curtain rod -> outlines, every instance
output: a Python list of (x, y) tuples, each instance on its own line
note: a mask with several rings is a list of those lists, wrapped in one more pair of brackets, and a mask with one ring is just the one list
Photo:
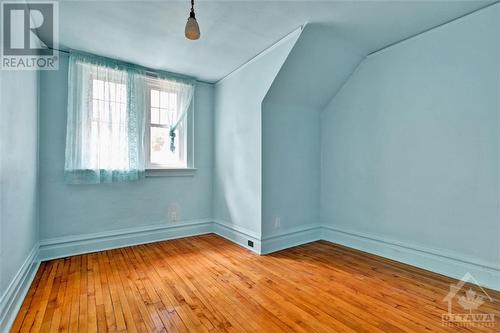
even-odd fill
[[(209, 84), (213, 84), (213, 83), (196, 79), (192, 77), (181, 74), (173, 73), (165, 70), (148, 68), (140, 65), (136, 65), (125, 61), (122, 61), (123, 62), (127, 64), (132, 65), (143, 67), (148, 75), (153, 77), (157, 77), (159, 76), (158, 71), (170, 74), (171, 75), (177, 77), (181, 79), (188, 79), (195, 80), (195, 81)], [(61, 52), (67, 54), (72, 53), (68, 50), (63, 50), (49, 46), (47, 46), (47, 48), (56, 51)], [(120, 61), (122, 60), (118, 60), (114, 59), (117, 61)]]
[(47, 46), (48, 49), (60, 52), (69, 54), (70, 52), (70, 51), (58, 49), (53, 47)]

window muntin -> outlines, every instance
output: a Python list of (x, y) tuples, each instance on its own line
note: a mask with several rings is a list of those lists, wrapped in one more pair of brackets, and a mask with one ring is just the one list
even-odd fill
[[(90, 93), (91, 98), (89, 102), (90, 142), (90, 153), (87, 159), (90, 169), (102, 169), (123, 170), (128, 168), (129, 161), (127, 133), (128, 129), (128, 103), (126, 74), (112, 70), (103, 75), (99, 71), (95, 71), (90, 80)], [(148, 78), (146, 93), (145, 164), (146, 169), (188, 169), (193, 167), (188, 157), (188, 127), (190, 116), (186, 116), (178, 124), (175, 131), (175, 149), (172, 153), (170, 147), (171, 143), (170, 130), (171, 126), (176, 123), (181, 112), (177, 88), (171, 88), (164, 80)]]

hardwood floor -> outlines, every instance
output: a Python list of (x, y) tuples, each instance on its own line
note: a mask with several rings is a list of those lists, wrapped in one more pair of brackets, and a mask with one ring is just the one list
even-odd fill
[[(476, 312), (495, 314), (493, 326), (462, 327), (442, 325), (441, 316), (448, 311), (448, 305), (442, 300), (455, 280), (409, 266), (323, 241), (312, 243), (264, 256), (259, 256), (215, 235), (201, 236), (137, 246), (71, 257), (42, 263), (12, 328), (14, 332), (293, 332), (500, 332), (500, 293), (486, 290), (493, 301), (486, 300)], [(477, 293), (482, 292), (479, 288), (473, 287)]]

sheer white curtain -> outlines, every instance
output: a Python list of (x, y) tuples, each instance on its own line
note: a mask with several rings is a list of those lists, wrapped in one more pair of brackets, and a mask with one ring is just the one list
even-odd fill
[[(142, 67), (84, 53), (71, 52), (68, 79), (68, 111), (66, 141), (65, 177), (67, 183), (100, 183), (136, 180), (145, 176), (145, 134), (147, 114), (147, 100), (151, 72)], [(178, 77), (165, 72), (154, 73), (160, 85), (160, 91), (167, 91), (176, 97), (176, 112), (172, 114), (168, 122), (170, 138), (170, 149), (175, 152), (175, 132), (190, 110), (194, 92), (194, 80)]]
[(65, 168), (65, 178), (68, 183), (94, 183), (128, 181), (139, 179), (144, 176), (144, 148), (145, 106), (146, 87), (145, 72), (125, 66), (115, 61), (86, 54), (71, 53), (70, 57), (68, 101), (68, 109)]
[(187, 113), (192, 109), (192, 101), (194, 94), (194, 85), (188, 81), (172, 78), (173, 77), (165, 78), (159, 77), (158, 83), (160, 90), (171, 92), (176, 95), (177, 103), (177, 113), (170, 115), (169, 123), (170, 149), (173, 153), (176, 149), (176, 137), (175, 132), (179, 126), (186, 117)]

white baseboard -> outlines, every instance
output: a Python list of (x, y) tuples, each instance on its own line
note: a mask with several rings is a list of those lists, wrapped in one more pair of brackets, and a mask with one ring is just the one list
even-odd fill
[[(254, 252), (260, 255), (261, 251), (261, 241), (259, 236), (253, 232), (237, 226), (232, 225), (228, 222), (220, 220), (214, 220), (213, 229), (213, 233), (214, 233), (233, 242)], [(253, 247), (248, 245), (248, 241), (253, 241)]]
[[(468, 272), (473, 275), (480, 285), (500, 291), (500, 268), (498, 264), (465, 258), (440, 251), (414, 246), (355, 232), (343, 230), (329, 226), (307, 225), (283, 231), (279, 234), (270, 235), (263, 238), (253, 232), (220, 220), (207, 219), (181, 222), (173, 224), (134, 228), (70, 237), (64, 237), (44, 240), (35, 246), (0, 300), (0, 332), (8, 331), (13, 322), (38, 268), (40, 261), (105, 250), (178, 238), (214, 233), (259, 254), (266, 254), (322, 239), (349, 247), (367, 252), (459, 279)], [(248, 240), (253, 242), (253, 248), (248, 245)]]
[[(282, 231), (278, 234), (269, 235), (262, 238), (254, 232), (234, 225), (226, 221), (208, 219), (204, 220), (182, 221), (175, 224), (159, 225), (92, 234), (74, 237), (65, 237), (40, 241), (39, 260), (46, 260), (140, 244), (204, 234), (214, 233), (258, 254), (266, 254), (322, 239), (398, 261), (448, 276), (459, 279), (469, 271), (483, 286), (500, 291), (500, 265), (471, 258), (465, 258), (457, 254), (451, 254), (441, 250), (430, 249), (419, 246), (407, 244), (370, 235), (349, 231), (326, 225), (306, 225)], [(253, 247), (248, 245), (248, 241), (253, 241)]]
[[(280, 231), (279, 233), (273, 234), (262, 238), (252, 231), (247, 230), (238, 226), (232, 225), (229, 222), (220, 220), (214, 220), (214, 233), (254, 252), (258, 254), (267, 254), (311, 242), (321, 239), (321, 227), (318, 225), (305, 225), (298, 227)], [(253, 247), (248, 246), (248, 242), (249, 240), (255, 243)]]
[(295, 228), (286, 230), (278, 234), (270, 235), (262, 238), (261, 250), (261, 254), (267, 254), (285, 249), (296, 246), (319, 240), (321, 239), (322, 231), (321, 227), (318, 225), (305, 225)]
[(500, 291), (500, 269), (495, 263), (485, 262), (479, 259), (465, 258), (462, 256), (439, 250), (424, 248), (420, 246), (404, 244), (397, 241), (385, 239), (371, 235), (363, 234), (351, 231), (342, 230), (334, 227), (326, 226), (322, 226), (322, 239), (352, 248), (377, 255), (424, 269), (457, 279), (461, 279), (466, 273), (472, 274), (481, 286)]
[(0, 299), (0, 332), (8, 332), (12, 325), (33, 280), (40, 264), (38, 257), (38, 251), (39, 247), (36, 243), (35, 245), (15, 276)]
[(75, 255), (118, 248), (166, 240), (205, 234), (213, 232), (213, 223), (210, 218), (205, 220), (198, 220), (182, 221), (161, 225), (156, 225), (145, 227), (131, 228), (105, 232), (68, 237), (63, 237), (44, 240), (40, 241), (39, 259), (43, 261)]
[[(43, 240), (40, 242), (39, 259), (43, 261), (94, 252), (166, 240), (212, 233), (216, 234), (253, 251), (260, 254), (260, 239), (252, 232), (237, 226), (233, 226), (226, 222), (217, 220), (207, 219), (201, 220), (181, 221), (164, 225), (155, 225), (146, 227), (132, 228), (75, 236), (62, 237)], [(254, 248), (248, 246), (248, 240), (254, 241)]]

